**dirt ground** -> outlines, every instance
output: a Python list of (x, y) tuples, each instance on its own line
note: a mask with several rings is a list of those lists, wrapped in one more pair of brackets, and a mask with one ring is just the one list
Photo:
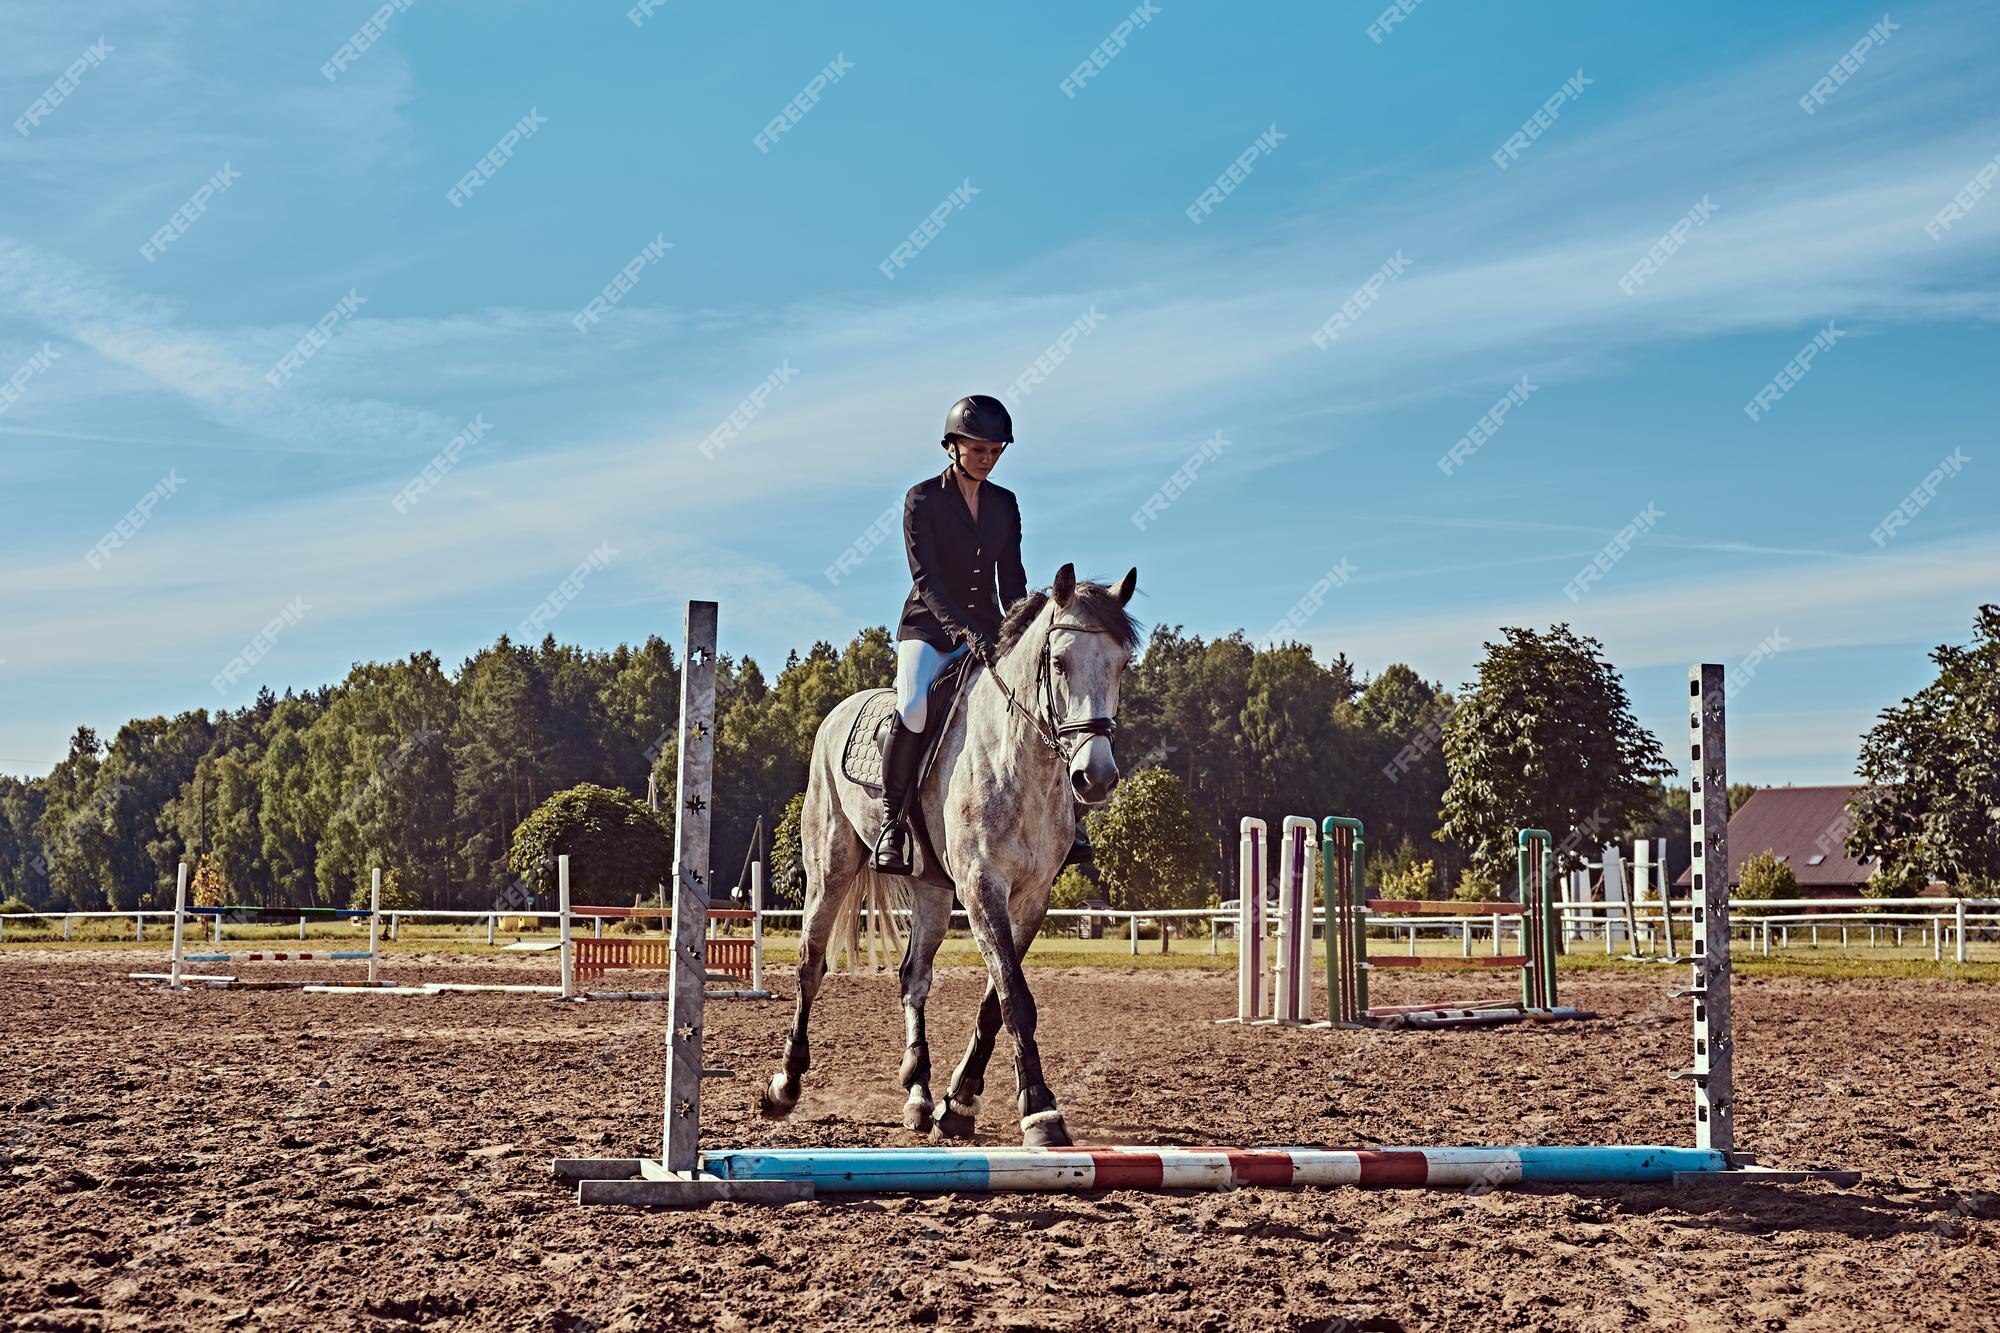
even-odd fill
[[(1740, 1138), (1770, 1165), (1852, 1165), (1869, 1173), (1861, 1187), (1568, 1187), (1495, 1192), (1316, 1190), (831, 1199), (771, 1209), (729, 1203), (690, 1213), (580, 1208), (548, 1175), (551, 1157), (652, 1153), (660, 1126), (662, 1005), (569, 1005), (527, 996), (311, 996), (281, 991), (168, 993), (123, 980), (136, 955), (0, 955), (0, 1327), (18, 1328), (594, 1329), (931, 1326), (1351, 1329), (1989, 1329), (2000, 1325), (1995, 1096), (2000, 1060), (1990, 990), (1960, 984), (1737, 979)], [(1232, 974), (1083, 968), (1033, 970), (1049, 1077), (1080, 1141), (1241, 1144), (1689, 1143), (1689, 1093), (1664, 1074), (1688, 1063), (1687, 1004), (1666, 999), (1681, 968), (1566, 978), (1565, 1000), (1599, 1010), (1597, 1024), (1430, 1034), (1333, 1033), (1214, 1025), (1234, 1005)], [(900, 1145), (900, 1022), (892, 976), (834, 977), (818, 1010), (806, 1097), (790, 1123), (759, 1122), (750, 1101), (780, 1055), (792, 978), (779, 975), (784, 1002), (712, 1006), (707, 1061), (740, 1074), (707, 1086), (707, 1141), (715, 1145)], [(982, 977), (948, 971), (930, 1008), (934, 1051), (946, 1069), (967, 1034)], [(1014, 1143), (1010, 1049), (1003, 1041), (987, 1097), (987, 1141)], [(393, 956), (396, 977), (523, 979), (488, 966)], [(1464, 981), (1399, 978), (1377, 1001), (1444, 997)]]

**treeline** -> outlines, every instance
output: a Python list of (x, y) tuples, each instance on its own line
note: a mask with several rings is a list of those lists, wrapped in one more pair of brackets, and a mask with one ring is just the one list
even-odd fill
[[(303, 695), (262, 693), (245, 708), (131, 721), (108, 744), (79, 727), (64, 759), (42, 779), (0, 778), (0, 897), (15, 911), (157, 906), (170, 894), (177, 862), (199, 864), (204, 890), (225, 900), (274, 906), (342, 905), (355, 901), (372, 865), (392, 872), (399, 905), (480, 909), (519, 898), (507, 861), (516, 830), (547, 798), (585, 782), (645, 797), (652, 779), (671, 826), (680, 673), (673, 649), (659, 638), (598, 653), (544, 641), (531, 649), (503, 637), (447, 674), (433, 654), (355, 667), (343, 682)], [(1685, 863), (1686, 798), (1655, 739), (1635, 723), (1619, 676), (1595, 641), (1557, 625), (1544, 632), (1503, 627), (1460, 699), (1399, 664), (1363, 680), (1343, 654), (1321, 663), (1302, 645), (1256, 648), (1240, 632), (1212, 641), (1160, 626), (1125, 678), (1116, 751), (1126, 775), (1151, 767), (1172, 774), (1214, 856), (1214, 888), (1227, 895), (1240, 816), (1352, 814), (1368, 826), (1371, 881), (1397, 883), (1399, 896), (1488, 890), (1510, 881), (1515, 828), (1550, 828), (1568, 865), (1636, 835), (1670, 837), (1670, 868)], [(1879, 886), (2000, 886), (2000, 743), (2000, 608), (1984, 606), (1970, 647), (1936, 649), (1937, 680), (1883, 716), (1864, 739), (1850, 850), (1880, 858)], [(804, 782), (815, 729), (841, 697), (892, 681), (895, 654), (886, 629), (872, 628), (839, 650), (823, 642), (789, 658), (773, 682), (751, 658), (719, 660), (712, 880), (718, 892), (735, 883), (759, 825), (774, 830)]]
[[(232, 901), (292, 906), (351, 902), (373, 864), (395, 869), (402, 900), (436, 908), (483, 908), (508, 890), (507, 856), (513, 832), (546, 797), (585, 781), (645, 796), (652, 776), (671, 818), (680, 676), (675, 650), (660, 638), (596, 653), (546, 640), (532, 648), (502, 638), (448, 673), (430, 652), (392, 663), (357, 665), (342, 682), (305, 694), (262, 692), (246, 707), (131, 721), (106, 746), (90, 728), (78, 728), (66, 756), (45, 778), (0, 778), (0, 896), (36, 910), (126, 908), (160, 903), (180, 861), (201, 862)], [(1218, 848), (1218, 875), (1243, 812), (1353, 812), (1368, 821), (1374, 844), (1387, 852), (1406, 842), (1450, 871), (1458, 856), (1434, 841), (1445, 778), (1439, 735), (1451, 697), (1399, 665), (1364, 683), (1344, 656), (1320, 664), (1304, 646), (1256, 649), (1240, 633), (1211, 641), (1161, 627), (1127, 677), (1117, 748), (1125, 772), (1156, 765), (1175, 773)], [(733, 884), (759, 819), (771, 829), (803, 782), (816, 726), (842, 696), (893, 680), (894, 649), (884, 628), (873, 628), (838, 650), (824, 642), (789, 658), (773, 682), (751, 658), (719, 661), (714, 873), (721, 888)]]

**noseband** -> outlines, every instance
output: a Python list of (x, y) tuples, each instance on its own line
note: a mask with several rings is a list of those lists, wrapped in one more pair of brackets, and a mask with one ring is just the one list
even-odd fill
[(1067, 745), (1064, 738), (1102, 736), (1108, 739), (1118, 730), (1115, 718), (1100, 716), (1077, 720), (1063, 720), (1057, 709), (1054, 685), (1052, 639), (1054, 631), (1063, 630), (1079, 633), (1111, 633), (1102, 627), (1059, 621), (1050, 624), (1037, 670), (1036, 690), (1043, 716), (1038, 717), (1023, 706), (998, 672), (991, 673), (1006, 699), (1009, 709), (1020, 713), (1030, 724), (1039, 740), (1049, 749), (1063, 759), (1065, 766), (1072, 762), (1081, 744)]

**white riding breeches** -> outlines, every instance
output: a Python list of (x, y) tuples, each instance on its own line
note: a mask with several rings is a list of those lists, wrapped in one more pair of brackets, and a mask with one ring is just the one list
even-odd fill
[(969, 649), (963, 642), (949, 652), (941, 652), (921, 639), (907, 639), (897, 643), (896, 702), (902, 725), (912, 732), (922, 732), (927, 724), (927, 699), (929, 690), (942, 669), (965, 654)]

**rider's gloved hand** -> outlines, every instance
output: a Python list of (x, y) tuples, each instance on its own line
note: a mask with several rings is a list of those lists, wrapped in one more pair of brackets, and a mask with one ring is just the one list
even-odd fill
[(998, 650), (993, 641), (977, 630), (967, 630), (965, 638), (972, 655), (990, 669), (997, 669), (999, 658)]

